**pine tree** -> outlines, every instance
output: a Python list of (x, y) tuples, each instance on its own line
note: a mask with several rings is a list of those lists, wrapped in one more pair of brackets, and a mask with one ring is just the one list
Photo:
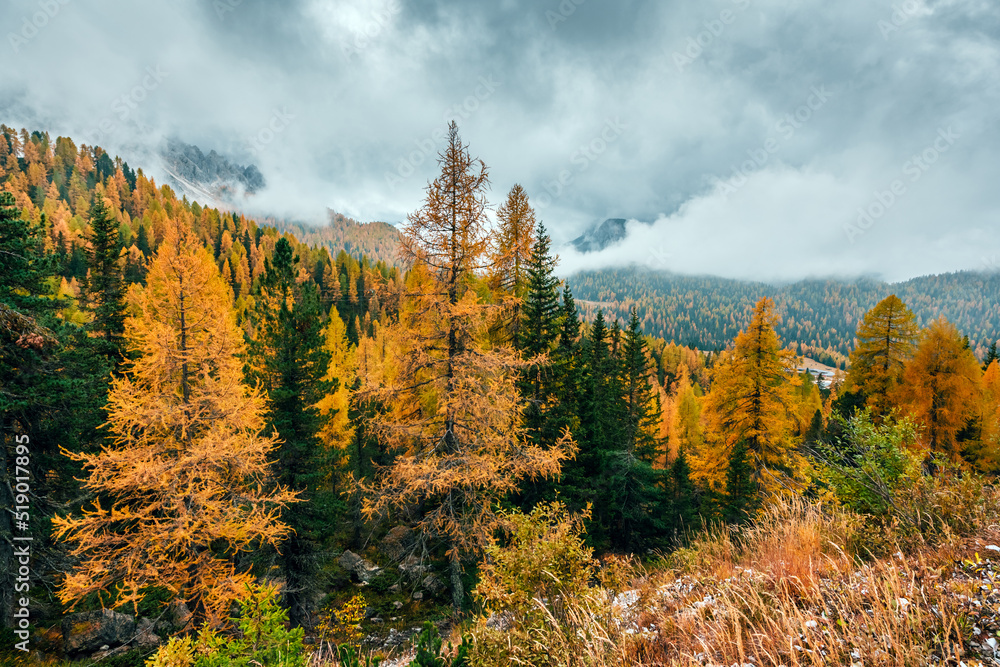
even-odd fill
[(316, 406), (325, 392), (324, 380), (330, 355), (324, 350), (323, 311), (315, 284), (296, 282), (298, 258), (286, 237), (276, 242), (272, 258), (265, 261), (265, 270), (255, 294), (254, 324), (257, 336), (248, 340), (248, 380), (262, 388), (266, 395), (268, 431), (279, 439), (277, 477), (280, 484), (299, 494), (304, 503), (285, 513), (283, 518), (293, 531), (281, 550), (279, 560), (285, 581), (284, 596), (291, 622), (300, 625), (308, 619), (308, 604), (315, 594), (318, 553), (331, 522), (327, 512), (331, 502), (327, 473), (330, 467), (329, 451), (320, 442), (321, 416)]
[(904, 365), (911, 356), (919, 333), (915, 315), (896, 295), (891, 295), (881, 301), (865, 315), (857, 330), (857, 344), (850, 357), (851, 365), (847, 380), (848, 386), (863, 394), (876, 419), (889, 414), (891, 408), (890, 397), (902, 379)]
[(447, 545), (451, 572), (452, 602), (457, 613), (463, 605), (462, 559), (478, 552), (490, 541), (496, 521), (494, 502), (517, 489), (522, 478), (556, 477), (571, 441), (546, 449), (526, 443), (515, 379), (524, 366), (510, 347), (490, 347), (485, 341), (490, 312), (472, 287), (484, 262), (487, 247), (485, 190), (489, 181), (484, 163), (472, 159), (452, 122), (447, 146), (440, 156), (441, 175), (428, 185), (425, 206), (410, 216), (402, 235), (402, 255), (413, 264), (398, 324), (380, 331), (376, 339), (365, 339), (359, 354), (365, 361), (361, 399), (379, 408), (367, 421), (365, 428), (398, 455), (390, 466), (380, 470), (363, 508), (369, 518), (420, 503), (423, 512), (416, 524), (422, 537), (442, 539)]
[(90, 276), (87, 286), (94, 313), (93, 329), (101, 333), (107, 346), (109, 356), (119, 360), (123, 360), (125, 308), (125, 289), (120, 255), (122, 248), (119, 233), (119, 223), (101, 196), (95, 196), (90, 211), (90, 246), (87, 255)]
[(64, 578), (58, 594), (62, 603), (75, 604), (92, 593), (110, 593), (113, 604), (138, 603), (150, 587), (164, 587), (194, 604), (198, 614), (212, 623), (222, 622), (250, 574), (234, 571), (234, 556), (257, 549), (261, 543), (276, 545), (289, 531), (277, 518), (280, 508), (295, 499), (287, 490), (268, 491), (268, 455), (275, 443), (263, 436), (265, 404), (259, 394), (245, 386), (239, 357), (243, 352), (243, 340), (230, 305), (230, 294), (208, 252), (198, 248), (191, 234), (176, 226), (169, 227), (150, 269), (147, 286), (131, 293), (133, 316), (126, 320), (126, 339), (137, 357), (113, 383), (108, 401), (108, 427), (114, 442), (95, 454), (68, 454), (90, 471), (84, 486), (112, 504), (109, 510), (99, 500), (79, 517), (55, 517), (55, 536), (72, 544), (79, 566)]

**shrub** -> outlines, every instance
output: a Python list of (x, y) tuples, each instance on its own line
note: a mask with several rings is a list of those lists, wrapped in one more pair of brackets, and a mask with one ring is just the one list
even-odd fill
[(239, 601), (240, 617), (233, 620), (239, 629), (233, 637), (227, 637), (207, 627), (203, 627), (195, 641), (191, 637), (173, 638), (146, 663), (148, 667), (249, 667), (253, 665), (266, 665), (270, 667), (305, 667), (306, 663), (303, 647), (303, 632), (302, 628), (286, 629), (287, 614), (277, 603), (277, 590), (272, 586), (249, 584), (244, 595)]
[(484, 666), (526, 664), (540, 666), (599, 664), (598, 655), (607, 651), (613, 644), (609, 637), (612, 611), (608, 592), (603, 587), (592, 587), (591, 583), (598, 575), (597, 563), (582, 536), (586, 514), (570, 515), (560, 502), (539, 505), (528, 515), (514, 511), (503, 515), (502, 525), (507, 535), (507, 546), (495, 545), (488, 549), (475, 595), (490, 616), (481, 616), (474, 624), (471, 663)]
[(909, 449), (916, 440), (915, 426), (908, 417), (898, 421), (888, 420), (878, 426), (872, 422), (870, 411), (864, 410), (845, 420), (837, 414), (832, 417), (834, 431), (842, 432), (829, 443), (819, 442), (815, 451), (822, 463), (820, 468), (821, 476), (829, 485), (840, 502), (846, 507), (858, 513), (876, 516), (896, 514), (906, 509), (898, 506), (897, 495), (899, 491), (920, 478), (920, 458)]

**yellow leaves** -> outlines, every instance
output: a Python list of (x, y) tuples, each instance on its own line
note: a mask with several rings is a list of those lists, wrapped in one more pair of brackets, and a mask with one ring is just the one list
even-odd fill
[(237, 329), (229, 303), (229, 293), (209, 255), (178, 226), (171, 227), (150, 269), (146, 289), (132, 292), (133, 316), (126, 321), (126, 338), (139, 355), (123, 377), (114, 381), (109, 396), (107, 426), (114, 443), (95, 455), (73, 455), (88, 470), (87, 487), (113, 502), (110, 512), (99, 505), (77, 517), (55, 517), (55, 537), (73, 543), (72, 553), (82, 560), (78, 569), (64, 580), (58, 596), (68, 603), (93, 593), (113, 590), (116, 603), (136, 603), (143, 588), (153, 585), (165, 586), (197, 604), (208, 620), (224, 618), (246, 575), (235, 572), (231, 562), (217, 557), (213, 548), (224, 543), (229, 555), (255, 548), (262, 543), (277, 544), (289, 531), (278, 519), (278, 509), (297, 499), (287, 490), (265, 491), (260, 483), (269, 477), (267, 456), (275, 441), (261, 436), (263, 403), (259, 393), (244, 387), (238, 352), (242, 351), (242, 333)]
[[(692, 467), (695, 477), (719, 485), (725, 474), (725, 465), (735, 444), (744, 439), (756, 462), (758, 478), (768, 494), (781, 493), (782, 487), (795, 488), (804, 468), (794, 450), (790, 430), (796, 419), (794, 412), (795, 403), (789, 370), (794, 368), (792, 352), (783, 348), (774, 327), (778, 319), (770, 299), (764, 298), (757, 304), (749, 327), (737, 336), (734, 349), (723, 355), (714, 370), (712, 390), (707, 397), (706, 412), (714, 443), (692, 456)], [(791, 477), (787, 474), (783, 470), (793, 471)]]

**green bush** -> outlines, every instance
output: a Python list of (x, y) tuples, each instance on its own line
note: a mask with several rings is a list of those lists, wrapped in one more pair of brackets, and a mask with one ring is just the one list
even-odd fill
[(872, 422), (870, 411), (864, 410), (847, 419), (835, 414), (832, 418), (832, 430), (841, 433), (829, 442), (819, 442), (816, 447), (821, 476), (844, 506), (857, 513), (882, 517), (907, 511), (898, 504), (898, 492), (921, 478), (920, 457), (910, 450), (916, 439), (916, 429), (909, 417), (898, 421), (888, 419), (878, 426)]
[(485, 614), (477, 619), (474, 627), (470, 662), (476, 666), (493, 667), (524, 664), (540, 667), (597, 664), (608, 645), (610, 601), (604, 588), (590, 586), (599, 574), (591, 549), (585, 545), (583, 536), (585, 515), (570, 515), (560, 502), (539, 505), (528, 515), (515, 511), (504, 514), (502, 524), (507, 534), (507, 545), (488, 548), (475, 595), (483, 605)]
[(306, 661), (303, 645), (303, 628), (286, 629), (287, 614), (277, 603), (277, 589), (266, 585), (249, 585), (245, 595), (240, 601), (240, 617), (233, 620), (239, 629), (234, 636), (228, 637), (204, 626), (195, 641), (191, 637), (173, 638), (146, 663), (148, 667), (248, 667), (262, 665), (269, 667), (305, 667)]

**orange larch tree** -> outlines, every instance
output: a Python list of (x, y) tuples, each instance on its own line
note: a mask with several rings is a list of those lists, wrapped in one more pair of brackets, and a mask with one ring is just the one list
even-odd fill
[(925, 428), (920, 439), (930, 453), (943, 453), (956, 460), (960, 454), (960, 444), (956, 436), (974, 414), (982, 393), (982, 371), (978, 361), (955, 326), (942, 317), (930, 324), (922, 333), (916, 351), (905, 367), (902, 384), (895, 391), (895, 402), (914, 415)]
[(129, 294), (131, 316), (126, 321), (126, 339), (136, 358), (112, 384), (107, 407), (111, 443), (95, 454), (66, 454), (80, 461), (89, 472), (84, 485), (100, 499), (80, 516), (54, 517), (56, 537), (72, 544), (79, 565), (63, 580), (58, 597), (70, 605), (93, 593), (110, 593), (113, 604), (138, 603), (149, 588), (162, 587), (194, 605), (196, 615), (215, 625), (227, 617), (231, 603), (251, 576), (234, 570), (234, 556), (268, 543), (276, 546), (288, 531), (277, 518), (282, 507), (296, 498), (282, 489), (269, 490), (269, 455), (276, 442), (263, 436), (265, 404), (260, 394), (244, 385), (242, 367), (243, 339), (231, 307), (232, 297), (209, 253), (177, 222), (170, 225), (150, 268), (146, 288), (134, 284)]
[(453, 603), (457, 612), (463, 605), (462, 559), (477, 553), (491, 540), (496, 522), (494, 502), (519, 488), (519, 480), (556, 476), (573, 443), (567, 436), (551, 449), (528, 444), (522, 419), (515, 377), (525, 364), (508, 345), (490, 345), (488, 334), (491, 307), (481, 301), (474, 287), (482, 281), (476, 271), (485, 268), (487, 247), (486, 202), (487, 171), (482, 162), (472, 159), (452, 122), (447, 147), (440, 157), (441, 175), (428, 186), (425, 207), (410, 215), (402, 240), (403, 255), (413, 263), (397, 324), (378, 328), (373, 338), (362, 340), (357, 356), (362, 383), (357, 396), (373, 408), (365, 426), (396, 456), (393, 463), (378, 472), (362, 508), (369, 518), (419, 506), (416, 528), (425, 539), (440, 539), (448, 546)]
[(796, 403), (791, 379), (794, 371), (794, 354), (783, 347), (775, 329), (778, 318), (772, 301), (765, 297), (757, 303), (749, 326), (736, 337), (734, 349), (723, 353), (714, 370), (712, 387), (706, 399), (706, 411), (713, 444), (704, 448), (705, 454), (691, 462), (699, 476), (717, 484), (723, 478), (726, 463), (739, 443), (745, 443), (758, 488), (768, 497), (799, 488), (805, 463), (795, 449), (791, 431), (796, 421)]

